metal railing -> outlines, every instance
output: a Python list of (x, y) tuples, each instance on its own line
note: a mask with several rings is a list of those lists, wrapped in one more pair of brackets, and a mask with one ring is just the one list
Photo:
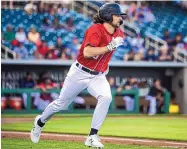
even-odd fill
[[(109, 109), (109, 112), (114, 113), (139, 113), (140, 108), (139, 105), (139, 92), (137, 89), (131, 90), (123, 90), (119, 93), (117, 93), (115, 89), (112, 89), (111, 91), (112, 95), (112, 99), (113, 99)], [(21, 113), (22, 112), (27, 113), (40, 112), (39, 110), (33, 109), (32, 108), (31, 93), (36, 92), (40, 93), (44, 93), (43, 91), (39, 89), (2, 89), (1, 92), (1, 94), (23, 94), (23, 93), (27, 94), (27, 106), (25, 110), (23, 110), (17, 111), (17, 112)], [(133, 95), (134, 97), (135, 103), (133, 111), (128, 112), (124, 110), (117, 110), (116, 107), (116, 96), (123, 96), (128, 94)], [(163, 108), (164, 113), (169, 113), (170, 94), (168, 91), (165, 91), (164, 96), (164, 110)], [(51, 90), (47, 90), (45, 93), (60, 93), (60, 89), (49, 89)], [(71, 104), (68, 111), (71, 113), (75, 112), (79, 113), (81, 111), (77, 110), (77, 111), (74, 109), (73, 108), (72, 104)], [(11, 110), (5, 109), (1, 111), (3, 112), (1, 113), (16, 113), (16, 112), (15, 110)], [(85, 95), (89, 95), (89, 94), (86, 90), (81, 93)], [(85, 109), (80, 113), (84, 113), (89, 111)], [(92, 110), (88, 110), (91, 112), (92, 112)]]
[(175, 49), (173, 53), (174, 59), (174, 61), (180, 61), (184, 63), (187, 63), (187, 50), (183, 49)]
[(81, 10), (84, 15), (87, 16), (92, 16), (97, 13), (97, 12), (99, 8), (99, 7), (95, 5), (88, 1), (72, 1), (71, 5), (71, 9), (73, 10), (80, 11)]
[(15, 59), (16, 57), (16, 53), (15, 52), (11, 50), (7, 47), (3, 45), (1, 45), (1, 58), (4, 59)]
[[(27, 94), (27, 105), (25, 110), (20, 110), (16, 112), (32, 113), (39, 112), (41, 111), (34, 109), (32, 109), (32, 106), (31, 93), (58, 93), (58, 94), (60, 93), (60, 89), (51, 89), (44, 92), (42, 90), (38, 89), (25, 89), (21, 88), (23, 89), (3, 89), (1, 90), (1, 94), (20, 94)], [(129, 94), (134, 95), (135, 103), (134, 110), (129, 112), (125, 111), (126, 110), (121, 110), (122, 113), (139, 113), (139, 99), (138, 90), (125, 90), (120, 93), (117, 95)], [(120, 113), (120, 110), (117, 110), (115, 106), (116, 103), (115, 98), (117, 94), (115, 89), (111, 90), (112, 94), (112, 99), (113, 97), (112, 103), (111, 103), (109, 111), (113, 113)], [(13, 109), (3, 109), (2, 112), (5, 113), (14, 113), (17, 111)], [(71, 104), (68, 109), (67, 112), (70, 113), (76, 112), (76, 109), (73, 108), (72, 104)], [(91, 112), (94, 110), (89, 109), (89, 110), (84, 109), (83, 111), (82, 109), (81, 113), (87, 112)], [(81, 91), (81, 95), (89, 95), (89, 94), (85, 89), (82, 93)], [(81, 111), (80, 110), (77, 110), (77, 113)]]
[(145, 40), (145, 48), (147, 49), (151, 48), (155, 49), (155, 54), (158, 55), (159, 51), (161, 47), (161, 46), (166, 45), (167, 45), (167, 42), (158, 37), (151, 34), (147, 34)]
[(132, 37), (136, 37), (138, 33), (139, 34), (140, 33), (140, 29), (133, 23), (128, 22), (130, 21), (125, 21), (124, 20), (123, 25), (121, 29), (128, 35)]

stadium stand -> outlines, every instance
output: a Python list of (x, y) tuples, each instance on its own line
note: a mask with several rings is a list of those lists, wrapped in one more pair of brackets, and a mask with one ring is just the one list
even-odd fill
[(155, 16), (155, 21), (148, 24), (144, 24), (141, 28), (144, 32), (145, 31), (148, 29), (149, 32), (161, 38), (162, 38), (163, 34), (163, 33), (167, 28), (173, 37), (179, 32), (183, 34), (183, 36), (185, 36), (187, 31), (186, 23), (187, 23), (187, 14), (186, 10), (180, 9), (179, 9), (174, 5), (171, 3), (167, 3), (167, 5), (163, 5), (155, 3), (153, 4), (155, 5), (150, 5), (150, 8)]
[[(167, 51), (165, 52), (167, 55), (171, 55), (171, 59), (169, 61), (175, 60), (175, 55), (178, 55), (179, 51), (180, 51), (181, 55), (186, 55), (186, 50), (181, 50), (182, 49), (186, 49), (186, 42), (187, 41), (183, 40), (186, 35), (187, 30), (186, 23), (187, 22), (186, 9), (178, 9), (175, 3), (169, 2), (165, 3), (159, 2), (161, 3), (148, 2), (150, 3), (141, 2), (143, 3), (137, 2), (138, 3), (130, 2), (119, 2), (122, 8), (127, 12), (129, 19), (125, 24), (128, 29), (125, 30), (126, 36), (124, 45), (118, 48), (113, 56), (112, 60), (138, 61), (142, 60), (146, 60), (146, 54), (148, 50), (153, 49), (153, 57), (156, 57), (155, 61), (159, 61), (160, 54), (162, 56), (161, 46), (165, 43), (163, 34), (167, 29), (172, 40), (172, 45), (168, 47)], [(25, 9), (2, 9), (1, 32), (2, 30), (2, 44), (7, 47), (13, 51), (20, 42), (16, 43), (17, 40), (7, 41), (4, 36), (8, 34), (8, 26), (12, 25), (12, 35), (13, 33), (16, 37), (16, 33), (20, 27), (23, 28), (23, 31), (27, 38), (29, 33), (30, 29), (34, 27), (39, 34), (42, 41), (34, 44), (27, 39), (25, 40), (23, 45), (28, 51), (28, 55), (24, 58), (31, 59), (35, 58), (35, 52), (41, 42), (42, 42), (46, 42), (48, 47), (50, 43), (55, 44), (58, 38), (62, 38), (63, 44), (68, 47), (67, 45), (71, 44), (73, 38), (77, 38), (80, 44), (83, 39), (85, 30), (89, 27), (92, 22), (90, 15), (87, 17), (80, 12), (72, 9), (68, 9), (59, 5), (49, 3), (44, 3), (47, 8), (46, 10), (39, 7), (42, 2), (35, 2), (36, 5), (26, 4)], [(91, 3), (88, 8), (95, 5), (94, 9), (97, 8), (103, 4), (103, 2), (92, 1), (88, 1), (87, 4)], [(179, 41), (175, 41), (176, 36), (180, 33), (183, 38)], [(133, 27), (129, 24), (134, 24), (135, 28), (134, 35), (128, 33), (133, 31)], [(175, 47), (181, 47), (176, 53)], [(29, 9), (33, 7), (33, 12)], [(56, 58), (62, 58), (60, 55)], [(150, 43), (154, 41), (153, 45)], [(130, 56), (132, 58), (126, 58)]]

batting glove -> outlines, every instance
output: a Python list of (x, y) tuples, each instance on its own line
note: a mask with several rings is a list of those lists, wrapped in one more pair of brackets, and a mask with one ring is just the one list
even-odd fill
[(112, 38), (112, 40), (108, 45), (107, 47), (109, 51), (113, 51), (114, 50), (118, 47), (124, 43), (124, 41), (122, 37), (115, 37), (117, 38)]

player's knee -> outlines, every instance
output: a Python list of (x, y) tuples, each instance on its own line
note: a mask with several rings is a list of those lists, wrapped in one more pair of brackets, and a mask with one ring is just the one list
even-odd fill
[(101, 99), (105, 102), (109, 104), (112, 102), (112, 96), (110, 95), (104, 95), (106, 96), (101, 96)]

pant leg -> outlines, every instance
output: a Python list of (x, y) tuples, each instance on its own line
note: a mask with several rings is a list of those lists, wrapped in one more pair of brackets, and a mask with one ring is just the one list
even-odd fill
[(66, 110), (68, 107), (79, 93), (86, 88), (90, 80), (89, 77), (90, 74), (88, 74), (77, 69), (75, 65), (72, 65), (72, 66), (69, 72), (68, 73), (66, 78), (64, 82), (63, 88), (62, 88), (59, 96), (56, 100), (49, 104), (42, 114), (41, 121), (43, 122), (47, 122), (53, 115), (61, 110)]
[[(23, 93), (22, 96), (24, 103), (24, 108), (27, 108), (27, 93)], [(40, 97), (40, 93), (35, 92), (31, 92), (33, 93), (30, 93), (31, 97), (34, 97), (34, 100)]]
[(150, 104), (149, 113), (147, 114), (152, 115), (156, 114), (156, 98), (151, 96), (146, 96), (146, 98), (145, 99), (150, 101)]
[(37, 109), (40, 110), (45, 110), (45, 109), (50, 103), (50, 101), (48, 100), (43, 100), (41, 97), (39, 100), (39, 104), (37, 105)]
[(129, 96), (124, 96), (123, 98), (125, 101), (126, 110), (128, 111), (132, 111), (134, 108), (134, 99)]
[(110, 86), (107, 80), (105, 75), (99, 75), (92, 80), (88, 86), (88, 92), (98, 100), (93, 116), (92, 120), (91, 127), (92, 128), (99, 130), (101, 127), (105, 119), (108, 112), (109, 107), (112, 100), (112, 98)]
[(24, 108), (27, 108), (27, 93), (23, 93), (22, 95), (24, 106)]
[(134, 98), (131, 98), (130, 105), (130, 111), (133, 111), (134, 110), (135, 100)]

